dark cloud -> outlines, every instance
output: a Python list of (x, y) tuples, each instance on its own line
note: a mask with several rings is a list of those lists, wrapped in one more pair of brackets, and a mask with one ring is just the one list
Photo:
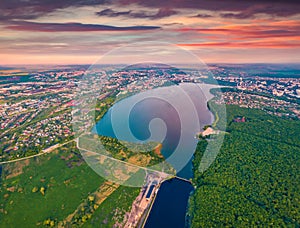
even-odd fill
[(75, 32), (96, 31), (138, 31), (151, 30), (158, 29), (161, 27), (155, 26), (138, 26), (120, 27), (104, 25), (94, 24), (71, 23), (44, 23), (28, 22), (22, 21), (24, 22), (17, 22), (13, 24), (6, 26), (7, 29), (9, 29), (21, 31), (29, 31), (50, 32)]
[(198, 18), (209, 18), (214, 16), (207, 14), (198, 14), (191, 17)]
[[(185, 8), (186, 9), (195, 9), (219, 12), (222, 17), (229, 18), (242, 19), (255, 17), (259, 12), (273, 16), (280, 16), (285, 17), (298, 14), (300, 13), (300, 7), (299, 0), (279, 0), (275, 1), (267, 0), (251, 0), (247, 1), (235, 0), (209, 0), (211, 1), (203, 0), (150, 0), (69, 0), (1, 0), (0, 5), (0, 21), (7, 21), (17, 19), (23, 20), (28, 19), (35, 19), (48, 13), (54, 12), (55, 10), (62, 9), (69, 7), (92, 6), (103, 5), (111, 7), (118, 6), (125, 6), (128, 10), (120, 12), (116, 12), (110, 9), (103, 12), (101, 11), (103, 15), (110, 16), (128, 16), (134, 18), (143, 18), (156, 19), (170, 16), (176, 14), (178, 10)], [(140, 12), (133, 12), (135, 5), (138, 5), (158, 10), (156, 11), (158, 12), (150, 14), (144, 11)], [(199, 17), (206, 16), (199, 14)], [(134, 8), (131, 11), (130, 7)]]
[(105, 9), (99, 12), (96, 12), (96, 15), (101, 16), (114, 17), (130, 15), (132, 11), (126, 11), (118, 12), (108, 8), (109, 9)]
[[(278, 16), (285, 17), (299, 13), (300, 13), (300, 9), (299, 5), (295, 5), (283, 4), (276, 3), (278, 4), (258, 4), (251, 6), (236, 13), (221, 13), (221, 16), (225, 18), (242, 19), (254, 18), (257, 14), (265, 14), (273, 16)], [(290, 8), (292, 7), (297, 7), (295, 8)]]
[(233, 12), (230, 14), (223, 14), (224, 17), (230, 17), (240, 19), (255, 17), (254, 16), (259, 13), (263, 13), (274, 16), (281, 16), (285, 17), (298, 14), (300, 13), (300, 6), (299, 1), (295, 0), (279, 0), (275, 1), (269, 0), (251, 0), (247, 1), (235, 0), (209, 0), (211, 1), (203, 0), (175, 0), (177, 1), (167, 0), (163, 1), (159, 0), (150, 0), (146, 1), (142, 0), (119, 0), (119, 4), (127, 5), (134, 4), (154, 8), (161, 8), (180, 9), (184, 8), (189, 9), (195, 9), (212, 11), (216, 11), (221, 13), (226, 11), (229, 12)]
[(0, 5), (0, 20), (5, 21), (15, 19), (34, 19), (39, 17), (45, 14), (50, 13), (58, 9), (62, 9), (73, 6), (75, 7), (84, 6), (91, 6), (95, 5), (106, 4), (110, 2), (110, 0), (1, 0)]
[(248, 15), (250, 14), (240, 13), (223, 13), (220, 15), (224, 18), (240, 19), (244, 19), (253, 18), (254, 16), (254, 14)]
[(176, 23), (167, 23), (162, 25), (167, 26), (179, 26), (180, 24), (180, 26), (184, 24), (182, 23), (178, 23), (174, 22)]
[(111, 9), (108, 8), (96, 13), (96, 15), (100, 16), (115, 17), (124, 16), (132, 18), (143, 18), (154, 19), (158, 19), (175, 15), (179, 12), (176, 11), (168, 8), (163, 8), (159, 9), (156, 13), (148, 12), (145, 11), (135, 12), (131, 10), (125, 11), (115, 11)]

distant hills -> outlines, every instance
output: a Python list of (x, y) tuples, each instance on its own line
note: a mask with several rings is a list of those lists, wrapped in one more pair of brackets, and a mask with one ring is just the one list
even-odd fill
[(0, 70), (10, 70), (15, 69), (15, 68), (4, 66), (0, 66)]

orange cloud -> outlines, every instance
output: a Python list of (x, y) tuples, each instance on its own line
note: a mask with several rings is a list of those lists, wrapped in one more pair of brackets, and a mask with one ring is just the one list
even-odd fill
[(187, 47), (213, 47), (232, 48), (300, 48), (300, 42), (291, 43), (285, 42), (276, 42), (272, 43), (262, 42), (235, 42), (237, 43), (231, 42), (204, 42), (202, 43), (183, 43), (177, 44), (178, 46)]
[[(191, 36), (194, 36), (190, 43), (179, 44), (180, 46), (199, 47), (213, 47), (236, 48), (241, 48), (245, 47), (254, 48), (295, 48), (300, 47), (300, 24), (292, 20), (288, 20), (286, 21), (265, 23), (264, 25), (254, 24), (233, 24), (210, 28), (196, 28), (188, 27), (177, 29), (177, 32), (182, 33), (187, 33)], [(197, 39), (205, 40), (203, 42), (192, 42)]]

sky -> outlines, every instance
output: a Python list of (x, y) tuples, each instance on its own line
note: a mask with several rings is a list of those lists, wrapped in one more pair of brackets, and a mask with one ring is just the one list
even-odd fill
[[(136, 43), (145, 42), (165, 42), (179, 47), (190, 52), (206, 63), (300, 63), (300, 3), (296, 0), (275, 1), (267, 0), (253, 0), (249, 1), (231, 0), (118, 0), (111, 1), (107, 0), (1, 0), (0, 5), (0, 65), (35, 64), (92, 64), (100, 58), (115, 49)], [(130, 58), (130, 54), (119, 53), (118, 61), (123, 62)], [(159, 56), (164, 54), (164, 50), (155, 47), (150, 54)], [(115, 60), (111, 60), (113, 64)]]

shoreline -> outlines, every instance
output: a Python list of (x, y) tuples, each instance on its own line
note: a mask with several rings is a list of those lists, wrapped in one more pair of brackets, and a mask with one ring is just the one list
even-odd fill
[[(137, 228), (143, 228), (145, 225), (147, 221), (152, 210), (153, 205), (155, 201), (159, 190), (161, 185), (167, 180), (176, 179), (190, 183), (194, 190), (195, 186), (192, 178), (189, 180), (177, 176), (174, 176), (163, 179), (155, 188), (155, 193), (153, 198), (151, 199), (150, 203), (147, 208), (146, 207), (137, 224)], [(211, 126), (215, 127), (215, 126), (219, 120), (219, 117), (217, 112), (212, 112), (214, 111), (210, 109), (209, 105), (209, 101), (210, 101), (216, 96), (210, 92), (210, 90), (215, 88), (219, 89), (224, 87), (220, 86), (211, 84), (199, 84), (203, 86), (198, 86), (205, 91), (203, 91), (206, 98), (206, 103), (207, 107), (213, 118), (212, 119)], [(190, 198), (193, 193), (193, 191), (191, 191), (189, 196), (188, 199), (185, 217), (187, 220), (189, 204), (189, 200)], [(206, 88), (202, 87), (206, 85)], [(157, 147), (161, 146), (162, 145), (158, 145)], [(194, 175), (194, 171), (192, 171), (193, 173)]]

